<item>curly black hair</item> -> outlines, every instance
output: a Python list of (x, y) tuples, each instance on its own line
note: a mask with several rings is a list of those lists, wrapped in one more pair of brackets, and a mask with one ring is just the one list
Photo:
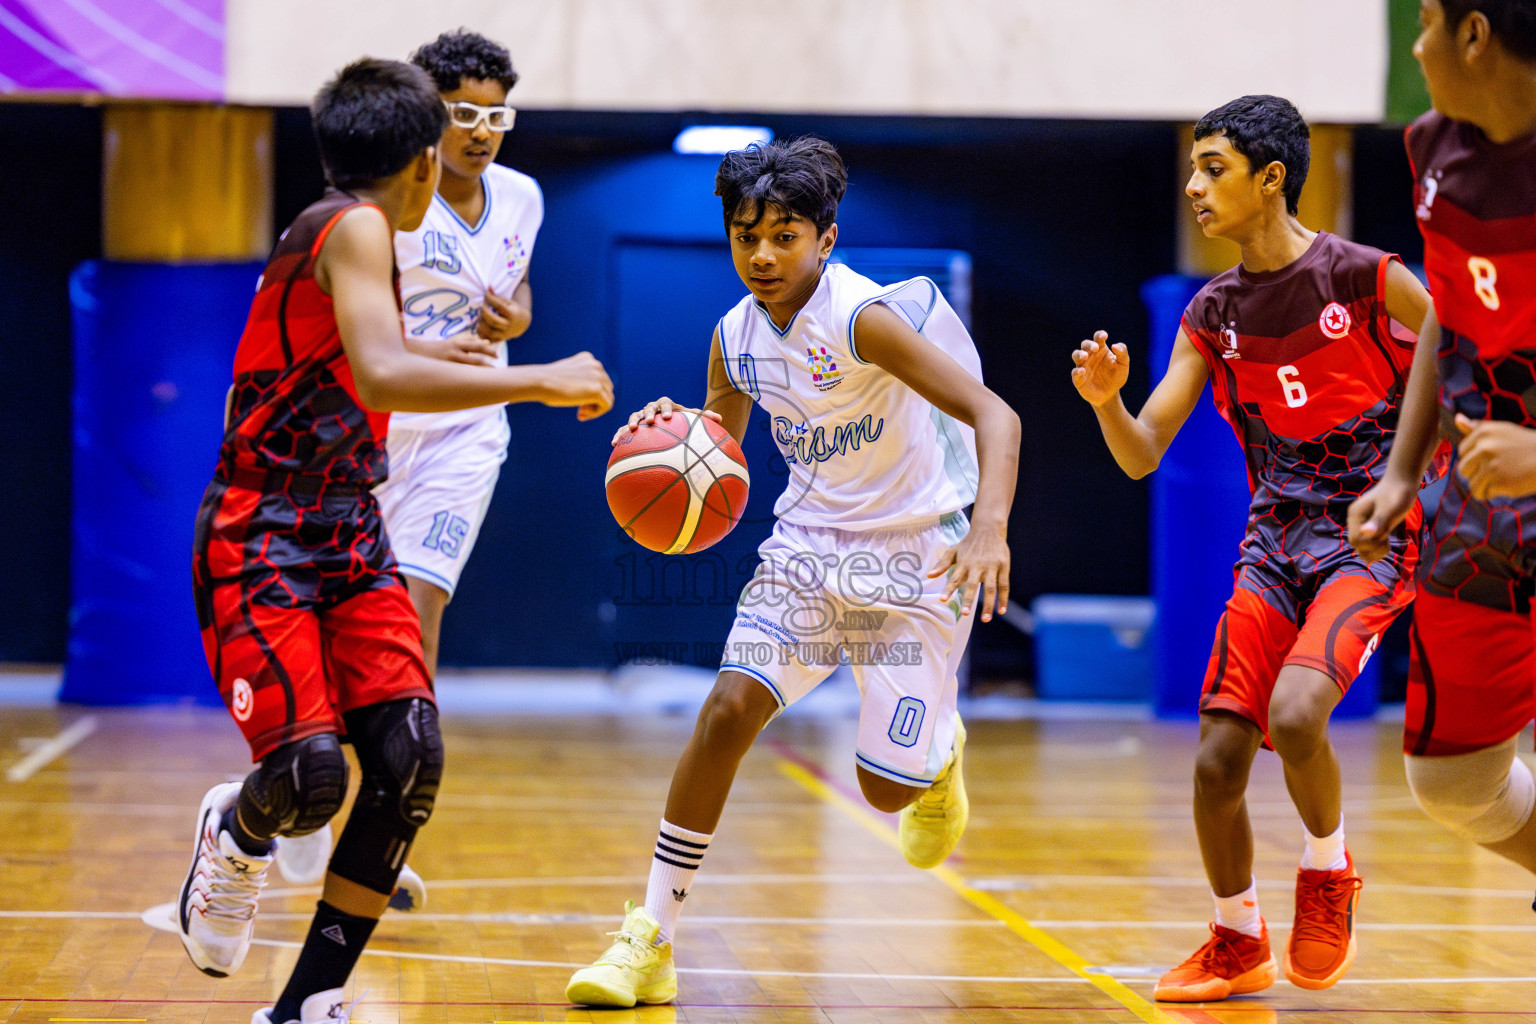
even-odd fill
[(775, 140), (765, 145), (754, 143), (745, 149), (726, 153), (716, 173), (715, 193), (722, 201), (725, 224), (728, 232), (734, 220), (746, 216), (754, 226), (770, 205), (812, 222), (819, 233), (826, 231), (836, 219), (838, 204), (846, 192), (847, 176), (843, 161), (831, 143), (811, 135), (789, 140)]
[(437, 144), (449, 120), (432, 80), (420, 67), (396, 61), (365, 58), (348, 65), (322, 87), (311, 106), (312, 122), (322, 164), (329, 182), (343, 190), (367, 186), (400, 171), (425, 150)]
[(420, 47), (410, 57), (411, 62), (427, 71), (433, 78), (440, 92), (450, 92), (459, 88), (463, 79), (495, 80), (510, 92), (519, 79), (506, 48), (464, 27), (455, 31), (442, 33), (435, 40)]
[(1294, 216), (1298, 211), (1298, 203), (1310, 166), (1310, 129), (1296, 107), (1286, 99), (1270, 95), (1246, 95), (1208, 112), (1194, 127), (1195, 140), (1223, 134), (1234, 149), (1248, 159), (1252, 173), (1258, 173), (1271, 162), (1279, 161), (1287, 168), (1283, 191), (1288, 212)]

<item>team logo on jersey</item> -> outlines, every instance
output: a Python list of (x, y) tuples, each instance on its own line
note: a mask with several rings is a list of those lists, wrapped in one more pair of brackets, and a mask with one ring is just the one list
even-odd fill
[(1332, 339), (1342, 339), (1350, 332), (1352, 322), (1348, 309), (1338, 302), (1331, 302), (1323, 310), (1319, 318), (1319, 326), (1323, 333)]
[(503, 239), (503, 246), (506, 268), (514, 279), (520, 278), (526, 267), (529, 260), (528, 250), (517, 234)]
[(252, 689), (247, 680), (242, 677), (235, 680), (232, 688), (231, 701), (231, 711), (236, 720), (242, 722), (248, 721), (254, 711), (254, 697)]
[(1433, 171), (1426, 174), (1421, 186), (1422, 192), (1422, 197), (1416, 208), (1416, 217), (1421, 220), (1429, 220), (1432, 215), (1432, 208), (1438, 189), (1441, 171)]
[(824, 347), (816, 348), (807, 347), (807, 364), (814, 386), (823, 392), (829, 391), (842, 382), (842, 377), (837, 365), (828, 355)]
[(1225, 346), (1221, 354), (1224, 359), (1241, 359), (1238, 347), (1238, 336), (1233, 326), (1221, 329), (1220, 334)]

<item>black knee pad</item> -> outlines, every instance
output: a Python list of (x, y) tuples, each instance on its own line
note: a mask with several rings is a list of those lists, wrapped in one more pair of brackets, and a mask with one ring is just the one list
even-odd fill
[(332, 861), (333, 872), (380, 893), (390, 893), (415, 833), (431, 816), (443, 769), (443, 749), (435, 704), (423, 699), (414, 698), (358, 709), (343, 716), (362, 770), (361, 787)]
[(312, 833), (324, 826), (340, 809), (346, 792), (348, 768), (337, 735), (325, 733), (286, 744), (268, 754), (244, 782), (239, 807), (244, 826), (256, 836), (300, 836)]

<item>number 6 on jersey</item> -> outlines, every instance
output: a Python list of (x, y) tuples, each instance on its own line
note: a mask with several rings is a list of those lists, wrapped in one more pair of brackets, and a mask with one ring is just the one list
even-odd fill
[(1299, 379), (1299, 371), (1293, 364), (1280, 367), (1277, 371), (1277, 376), (1281, 384), (1287, 406), (1291, 408), (1297, 408), (1306, 404), (1308, 397), (1304, 386)]

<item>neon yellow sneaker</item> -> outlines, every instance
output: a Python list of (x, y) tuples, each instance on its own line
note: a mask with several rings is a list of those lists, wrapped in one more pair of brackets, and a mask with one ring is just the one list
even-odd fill
[(957, 714), (954, 747), (946, 764), (927, 791), (917, 801), (900, 811), (899, 832), (902, 850), (909, 863), (920, 868), (933, 868), (942, 863), (953, 851), (965, 829), (968, 818), (968, 802), (962, 774), (962, 757), (967, 732)]
[(638, 1003), (653, 1004), (670, 1003), (675, 999), (677, 990), (671, 943), (656, 944), (660, 924), (642, 907), (636, 907), (633, 900), (626, 902), (624, 923), (619, 931), (610, 934), (617, 939), (594, 964), (575, 972), (566, 989), (566, 999), (577, 1005), (631, 1008)]

